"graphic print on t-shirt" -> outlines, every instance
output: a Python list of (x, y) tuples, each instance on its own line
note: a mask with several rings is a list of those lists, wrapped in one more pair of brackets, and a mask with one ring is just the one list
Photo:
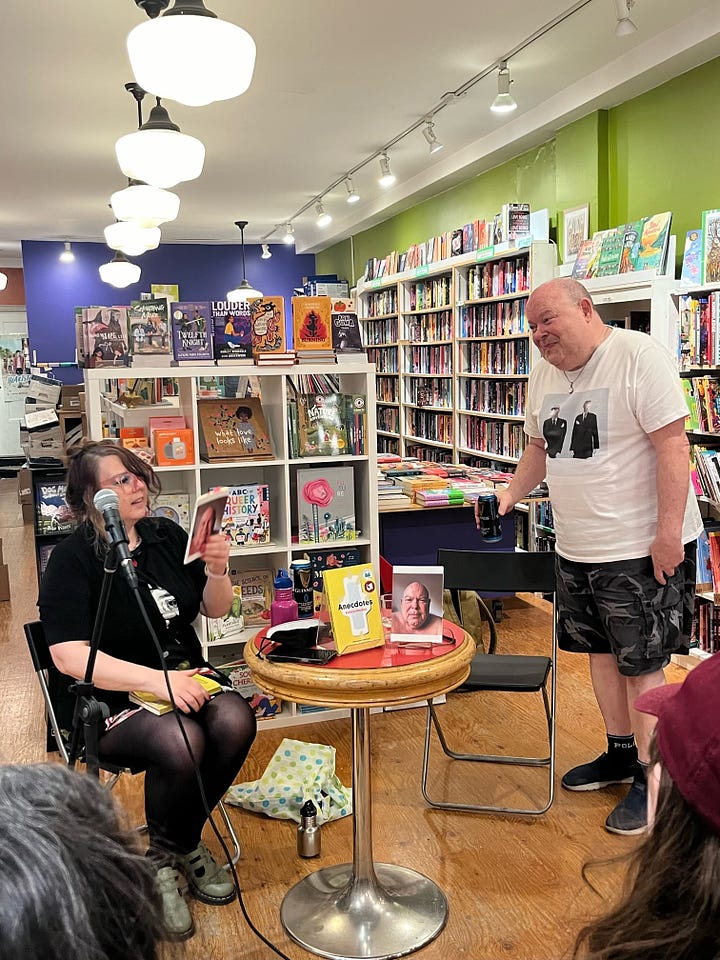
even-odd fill
[(608, 390), (604, 388), (584, 391), (576, 390), (572, 395), (562, 394), (546, 394), (542, 402), (540, 422), (548, 459), (570, 459), (583, 460), (603, 457), (607, 452), (608, 418)]

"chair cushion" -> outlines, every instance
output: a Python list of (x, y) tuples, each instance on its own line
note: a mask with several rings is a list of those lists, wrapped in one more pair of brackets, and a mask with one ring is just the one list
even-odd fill
[(545, 683), (551, 668), (550, 657), (514, 655), (479, 655), (472, 660), (469, 678), (457, 689), (462, 692), (470, 692), (476, 690), (501, 690), (519, 692), (535, 692), (540, 690)]

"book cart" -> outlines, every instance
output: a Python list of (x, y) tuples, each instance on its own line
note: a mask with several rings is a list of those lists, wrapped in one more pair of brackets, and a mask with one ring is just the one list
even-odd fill
[[(270, 543), (232, 547), (230, 566), (247, 570), (288, 568), (291, 561), (311, 550), (340, 550), (352, 546), (358, 549), (361, 562), (371, 562), (379, 569), (378, 543), (376, 438), (373, 412), (375, 404), (375, 370), (364, 357), (330, 366), (306, 364), (277, 367), (190, 365), (141, 369), (143, 378), (175, 378), (178, 394), (157, 404), (127, 408), (113, 401), (115, 381), (129, 377), (128, 368), (106, 368), (85, 370), (86, 398), (89, 435), (95, 440), (103, 437), (103, 424), (111, 420), (120, 425), (146, 426), (150, 417), (182, 414), (193, 435), (195, 456), (191, 464), (155, 467), (164, 493), (188, 493), (191, 510), (196, 498), (213, 487), (252, 484), (268, 484), (270, 502)], [(329, 374), (339, 376), (341, 392), (366, 396), (368, 412), (364, 454), (300, 458), (291, 456), (288, 396), (294, 392), (287, 382), (305, 374)], [(264, 415), (273, 448), (272, 457), (264, 459), (245, 458), (226, 462), (203, 462), (199, 456), (200, 444), (198, 410), (203, 377), (257, 378)], [(328, 464), (352, 467), (357, 535), (353, 540), (326, 540), (311, 547), (298, 543), (297, 471), (312, 468), (321, 472)], [(253, 637), (259, 628), (253, 627), (227, 641), (210, 642), (206, 622), (197, 625), (205, 656), (214, 664), (225, 661), (231, 644), (233, 660), (239, 645)], [(261, 721), (269, 726), (282, 726), (347, 716), (349, 711), (335, 709), (304, 714), (296, 704), (286, 703), (275, 717)]]

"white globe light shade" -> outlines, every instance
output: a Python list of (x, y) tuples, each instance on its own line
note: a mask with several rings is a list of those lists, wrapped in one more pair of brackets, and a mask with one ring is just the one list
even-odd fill
[(116, 155), (121, 170), (128, 178), (142, 181), (155, 187), (169, 188), (181, 182), (197, 179), (202, 171), (206, 149), (200, 140), (177, 131), (169, 130), (140, 130), (118, 138), (116, 145)]
[(158, 227), (145, 228), (138, 226), (134, 221), (123, 221), (108, 225), (104, 230), (105, 240), (110, 249), (119, 250), (129, 256), (138, 256), (149, 250), (158, 248), (162, 234)]
[(166, 15), (147, 21), (133, 28), (127, 39), (128, 56), (137, 82), (144, 89), (161, 98), (168, 98), (189, 106), (200, 106), (241, 95), (249, 88), (253, 74), (257, 48), (250, 34), (240, 27), (215, 17), (194, 15), (190, 12), (186, 15)]
[(146, 184), (136, 184), (119, 191), (114, 192), (111, 197), (111, 207), (115, 216), (118, 221), (132, 221), (141, 227), (158, 227), (162, 223), (175, 220), (179, 214), (180, 200), (177, 194)]
[(0, 291), (5, 290), (8, 282), (8, 278), (6, 274), (0, 271)]
[(103, 281), (115, 287), (122, 288), (138, 282), (141, 275), (141, 269), (139, 265), (131, 263), (125, 259), (124, 254), (117, 253), (111, 262), (100, 265), (99, 270), (99, 275)]

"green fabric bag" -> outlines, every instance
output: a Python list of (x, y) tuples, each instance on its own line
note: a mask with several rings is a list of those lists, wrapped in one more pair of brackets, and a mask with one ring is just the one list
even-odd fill
[(350, 815), (352, 811), (352, 790), (341, 783), (335, 773), (335, 747), (323, 744), (307, 743), (285, 738), (281, 742), (260, 779), (231, 787), (225, 798), (229, 803), (279, 819), (290, 819), (300, 823), (300, 810), (305, 802), (311, 798), (318, 811), (318, 824)]

